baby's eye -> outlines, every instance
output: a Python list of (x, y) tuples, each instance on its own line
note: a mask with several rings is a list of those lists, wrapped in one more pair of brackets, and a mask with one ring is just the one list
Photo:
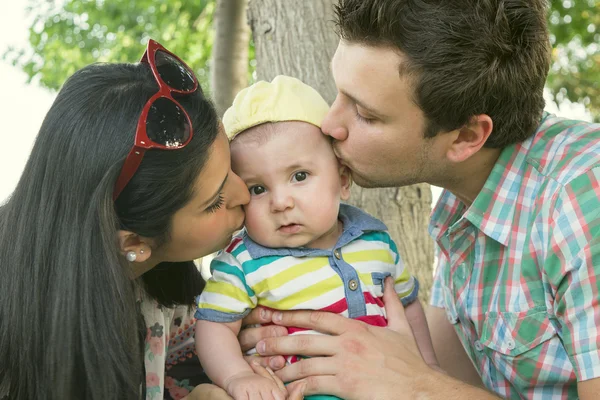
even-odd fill
[(250, 194), (253, 195), (259, 195), (265, 192), (266, 190), (263, 186), (257, 185), (249, 188)]
[(307, 173), (305, 172), (298, 172), (294, 174), (294, 180), (300, 182), (300, 181), (304, 181), (307, 177)]

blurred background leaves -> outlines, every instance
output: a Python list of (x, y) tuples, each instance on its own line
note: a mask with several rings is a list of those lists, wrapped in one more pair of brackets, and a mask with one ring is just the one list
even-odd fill
[[(9, 48), (2, 57), (24, 70), (31, 80), (35, 79), (44, 87), (57, 90), (68, 76), (85, 65), (95, 62), (130, 62), (139, 58), (147, 40), (151, 37), (163, 43), (168, 43), (168, 48), (181, 57), (195, 70), (203, 87), (210, 92), (210, 62), (214, 36), (212, 24), (216, 7), (215, 0), (170, 0), (162, 2), (147, 0), (132, 1), (128, 0), (30, 0), (28, 7), (32, 21), (30, 29), (29, 48)], [(596, 121), (600, 120), (600, 0), (551, 0), (548, 18), (553, 49), (553, 62), (546, 87), (558, 105), (566, 100), (584, 104)], [(249, 82), (251, 82), (255, 64), (253, 47), (251, 40), (249, 59)]]

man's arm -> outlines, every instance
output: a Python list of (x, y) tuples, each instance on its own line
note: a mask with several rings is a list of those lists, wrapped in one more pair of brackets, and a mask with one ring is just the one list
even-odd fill
[(473, 386), (483, 387), (482, 381), (480, 377), (466, 353), (453, 327), (448, 321), (444, 309), (433, 306), (429, 306), (426, 312), (427, 320), (436, 356), (441, 369), (445, 371), (450, 376)]
[(578, 394), (580, 400), (593, 400), (598, 398), (598, 393), (600, 393), (600, 378), (593, 379), (581, 382), (578, 383)]
[(600, 328), (598, 321), (600, 313), (600, 234), (600, 166), (596, 166), (563, 186), (553, 199), (543, 205), (531, 235), (533, 244), (537, 249), (535, 262), (543, 263), (543, 271), (553, 292), (552, 314), (556, 317), (558, 334), (572, 364), (575, 375), (578, 381), (578, 391), (581, 399), (597, 398), (600, 391)]

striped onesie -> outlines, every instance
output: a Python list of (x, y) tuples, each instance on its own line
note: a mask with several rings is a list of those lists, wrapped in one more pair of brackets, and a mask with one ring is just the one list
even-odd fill
[[(339, 218), (343, 224), (343, 232), (335, 246), (329, 249), (297, 248), (266, 248), (253, 241), (244, 230), (234, 237), (230, 245), (215, 258), (211, 265), (212, 275), (201, 295), (196, 298), (197, 305), (196, 318), (216, 322), (231, 322), (241, 319), (257, 306), (280, 310), (292, 310), (305, 309), (329, 311), (351, 318), (358, 319), (372, 325), (387, 326), (384, 306), (382, 300), (384, 279), (388, 276), (394, 277), (396, 291), (405, 306), (416, 299), (418, 292), (418, 281), (405, 269), (397, 249), (384, 224), (356, 207), (341, 204)], [(315, 332), (297, 328), (287, 328), (290, 334)], [(287, 361), (295, 362), (295, 357)]]

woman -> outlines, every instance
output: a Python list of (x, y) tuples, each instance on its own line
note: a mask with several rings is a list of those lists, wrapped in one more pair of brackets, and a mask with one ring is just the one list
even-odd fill
[[(240, 179), (230, 169), (228, 142), (212, 105), (204, 96), (190, 68), (152, 40), (140, 64), (104, 64), (87, 66), (68, 79), (46, 116), (18, 186), (0, 213), (0, 398), (21, 399), (124, 399), (173, 397), (180, 398), (202, 381), (201, 368), (193, 365), (193, 322), (189, 308), (204, 284), (192, 261), (222, 248), (245, 220), (241, 206), (248, 202), (248, 191)], [(215, 387), (201, 386), (193, 393), (204, 393), (207, 397), (223, 395)]]

